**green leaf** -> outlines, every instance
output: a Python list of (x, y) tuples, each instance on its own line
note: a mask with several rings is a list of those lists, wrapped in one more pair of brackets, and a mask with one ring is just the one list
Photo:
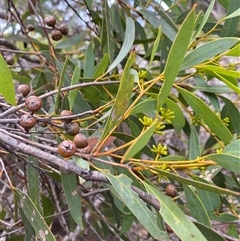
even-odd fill
[(196, 159), (196, 158), (201, 156), (201, 151), (200, 144), (197, 131), (196, 130), (194, 126), (191, 126), (191, 132), (189, 142), (189, 160), (193, 160)]
[(233, 224), (230, 223), (228, 229), (228, 234), (233, 237), (238, 238), (239, 237), (239, 233), (237, 227)]
[(229, 19), (233, 18), (238, 17), (240, 16), (240, 8), (238, 8), (238, 9), (223, 19)]
[(45, 217), (45, 222), (46, 220), (47, 225), (51, 225), (54, 218), (55, 206), (55, 205), (52, 200), (48, 197), (42, 194), (41, 196), (43, 212), (43, 216)]
[(78, 193), (77, 180), (76, 175), (72, 173), (73, 174), (66, 174), (61, 171), (61, 175), (62, 183), (66, 199), (71, 215), (73, 219), (80, 228), (82, 230), (83, 230), (82, 213), (81, 206), (80, 197)]
[(158, 33), (155, 41), (154, 42), (153, 48), (151, 54), (150, 60), (148, 64), (148, 69), (149, 69), (151, 65), (156, 53), (159, 46), (159, 43), (161, 38), (162, 30), (162, 26), (160, 25), (158, 29)]
[[(234, 36), (235, 33), (238, 25), (239, 23), (240, 17), (240, 13), (239, 16), (233, 18), (229, 18), (226, 20), (225, 20), (223, 28), (221, 32), (221, 37)], [(234, 0), (230, 0), (230, 2), (228, 6), (227, 14), (228, 16), (232, 13), (237, 9), (240, 7), (239, 2), (239, 1)]]
[[(213, 93), (209, 93), (205, 91), (205, 93), (204, 93), (208, 98), (210, 102), (214, 108), (219, 114), (220, 112), (220, 106), (219, 101), (217, 97), (215, 92)], [(201, 77), (199, 76), (195, 76), (194, 79), (199, 86), (208, 88), (209, 86), (207, 82)]]
[(229, 118), (233, 127), (234, 133), (240, 133), (240, 121), (239, 123), (240, 117), (240, 113), (238, 109), (230, 99), (229, 101), (229, 99), (222, 96), (219, 97), (224, 101), (225, 105), (224, 108), (228, 109), (227, 110), (227, 115)]
[[(235, 172), (240, 174), (240, 164), (239, 166), (240, 160), (240, 156), (238, 151), (238, 155), (236, 155), (225, 153), (212, 154), (207, 156), (207, 158), (214, 161), (219, 165), (220, 165), (225, 168), (233, 172)], [(240, 145), (238, 145), (239, 151), (240, 149)]]
[(84, 78), (92, 77), (93, 76), (94, 64), (94, 57), (93, 44), (90, 42), (86, 51), (85, 63), (84, 68)]
[(185, 126), (185, 118), (182, 111), (178, 105), (172, 100), (168, 98), (167, 98), (165, 103), (170, 110), (175, 112), (174, 113), (175, 118), (172, 119), (171, 122), (176, 131), (179, 131), (180, 133), (181, 129)]
[[(215, 210), (219, 210), (219, 209), (221, 205), (221, 201), (219, 195), (220, 194), (215, 193), (200, 189), (197, 189), (197, 192), (198, 196), (203, 204), (206, 211), (206, 212), (211, 213)], [(196, 179), (203, 182), (206, 180), (199, 178)]]
[(133, 21), (132, 18), (128, 17), (126, 17), (126, 25), (125, 36), (123, 44), (118, 55), (111, 65), (108, 68), (107, 73), (114, 69), (125, 57), (128, 53), (132, 47), (134, 41), (135, 35), (135, 26)]
[(110, 114), (108, 117), (101, 139), (102, 140), (109, 134), (111, 130), (117, 126), (123, 119), (125, 113), (129, 105), (129, 103), (131, 96), (135, 77), (133, 76), (138, 74), (137, 73), (137, 72), (130, 69), (132, 65), (135, 61), (135, 52), (131, 52), (131, 53), (123, 71), (118, 91), (115, 102), (113, 106)]
[(239, 38), (235, 38), (225, 37), (227, 38), (223, 38), (211, 41), (211, 42), (204, 44), (190, 52), (191, 53), (187, 54), (180, 69), (180, 70), (184, 70), (204, 62), (204, 61), (208, 61), (213, 57), (217, 55), (222, 53), (235, 45), (240, 42)]
[(139, 136), (135, 138), (133, 142), (127, 150), (124, 155), (122, 159), (123, 162), (123, 160), (125, 161), (132, 157), (136, 154), (147, 144), (154, 132), (157, 122), (157, 120), (155, 120), (149, 127), (142, 132)]
[(130, 115), (133, 115), (139, 113), (148, 113), (146, 112), (155, 110), (156, 112), (156, 105), (157, 101), (155, 99), (149, 98), (145, 100), (144, 100), (141, 102), (135, 105), (130, 112), (129, 116)]
[(36, 233), (36, 234), (40, 240), (44, 241), (48, 240), (49, 241), (56, 241), (51, 231), (44, 220), (43, 216), (40, 213), (37, 208), (29, 197), (29, 196), (24, 193), (20, 190), (18, 189), (14, 189), (19, 199), (21, 208), (24, 214), (34, 229)]
[(68, 58), (66, 58), (64, 63), (63, 68), (61, 62), (57, 59), (55, 59), (56, 63), (56, 65), (58, 68), (58, 70), (61, 74), (60, 79), (58, 85), (58, 91), (56, 97), (55, 109), (54, 109), (56, 114), (59, 109), (60, 105), (60, 99), (61, 89), (64, 82), (64, 79), (67, 78), (65, 75), (68, 75), (66, 71), (68, 62)]
[(223, 241), (227, 241), (224, 238), (212, 229), (202, 224), (203, 223), (194, 222), (194, 223), (201, 232), (205, 237), (208, 241), (214, 241), (212, 240)]
[(234, 77), (235, 78), (240, 78), (240, 73), (239, 71), (235, 71), (223, 68), (224, 67), (220, 67), (212, 65), (205, 65), (201, 66), (201, 68), (202, 70), (214, 72), (221, 75)]
[(159, 212), (165, 221), (173, 230), (178, 237), (183, 241), (190, 241), (188, 240), (197, 241), (206, 241), (205, 237), (202, 234), (197, 228), (187, 217), (175, 203), (168, 197), (159, 191), (160, 190), (153, 185), (153, 184), (148, 181), (147, 182), (143, 182), (144, 186), (145, 186), (148, 193), (154, 195), (157, 199), (161, 205)]
[[(71, 112), (76, 99), (78, 90), (76, 89), (74, 89), (69, 91), (69, 105)], [(80, 67), (77, 65), (75, 68), (71, 81), (71, 86), (76, 84), (79, 83), (80, 73)]]
[(119, 176), (114, 176), (110, 174), (105, 172), (106, 173), (103, 173), (108, 179), (117, 193), (121, 198), (124, 203), (129, 209), (132, 213), (147, 230), (151, 235), (154, 239), (160, 239), (161, 237), (161, 231), (158, 226), (156, 221), (156, 217), (150, 210), (147, 206), (146, 203), (141, 200), (138, 196), (131, 188), (131, 186), (132, 180), (128, 177), (123, 174), (117, 175)]
[[(73, 156), (73, 160), (76, 164), (78, 166), (86, 170), (90, 170), (90, 167), (89, 162), (79, 157), (75, 156)], [(87, 181), (79, 176), (79, 180), (80, 184), (82, 184)]]
[(215, 93), (224, 94), (233, 93), (233, 91), (227, 86), (190, 86), (188, 87), (192, 88), (196, 90), (199, 90), (204, 92)]
[(240, 88), (237, 86), (228, 81), (225, 77), (221, 75), (216, 73), (215, 71), (214, 74), (217, 78), (223, 82), (233, 90), (237, 93), (240, 94)]
[(0, 77), (0, 84), (1, 88), (0, 89), (0, 93), (5, 99), (8, 102), (12, 105), (16, 105), (15, 94), (14, 85), (13, 83), (11, 74), (7, 65), (2, 55), (0, 53), (0, 68), (1, 72)]
[(102, 13), (103, 15), (102, 20), (101, 39), (101, 48), (103, 49), (104, 53), (107, 53), (109, 57), (110, 62), (112, 63), (114, 59), (115, 45), (115, 39), (113, 35), (114, 25), (113, 27), (114, 24), (111, 18), (111, 11), (113, 10), (112, 6), (110, 9), (108, 3), (108, 1), (107, 0), (103, 0), (102, 3)]
[(186, 194), (187, 204), (187, 205), (191, 211), (192, 217), (196, 219), (199, 222), (210, 228), (211, 228), (211, 223), (209, 217), (205, 208), (202, 202), (199, 198), (195, 191), (189, 186), (185, 185), (183, 185), (185, 196)]
[(192, 42), (195, 41), (196, 37), (198, 37), (199, 34), (206, 23), (209, 17), (212, 12), (213, 8), (215, 4), (215, 0), (212, 0), (208, 7), (208, 8), (203, 17), (201, 22), (197, 27), (193, 37), (192, 38)]
[(94, 78), (98, 78), (100, 76), (104, 74), (108, 66), (109, 62), (109, 58), (108, 54), (105, 54), (102, 59), (100, 63), (96, 66), (95, 65), (93, 76)]
[(232, 135), (230, 132), (219, 117), (200, 99), (193, 94), (179, 87), (177, 87), (178, 91), (182, 94), (184, 98), (187, 102), (192, 108), (196, 114), (202, 118), (205, 123), (211, 130), (213, 132), (225, 143), (229, 143), (232, 139)]
[(162, 106), (166, 100), (168, 96), (176, 77), (177, 77), (180, 68), (183, 60), (192, 35), (194, 24), (195, 15), (194, 12), (194, 8), (188, 15), (180, 28), (178, 33), (174, 41), (169, 53), (164, 72), (165, 80), (163, 85), (160, 90), (158, 95), (157, 110), (159, 110)]
[(236, 140), (232, 142), (228, 145), (227, 145), (223, 151), (223, 153), (231, 154), (237, 156), (239, 156), (240, 158), (240, 140)]
[(176, 25), (166, 21), (164, 18), (160, 18), (156, 13), (146, 10), (140, 10), (139, 12), (143, 15), (144, 19), (146, 19), (153, 27), (158, 28), (160, 27), (158, 26), (162, 26), (162, 30), (165, 35), (173, 42), (176, 35), (178, 29), (176, 26)]
[(25, 236), (24, 241), (32, 241), (32, 238), (36, 236), (35, 233), (35, 231), (32, 226), (30, 222), (27, 218), (22, 209), (23, 208), (19, 208), (19, 212), (21, 216), (22, 220), (22, 221), (24, 225)]
[[(34, 157), (30, 156), (28, 158), (29, 163), (28, 161), (27, 166), (27, 171), (28, 189), (28, 193), (30, 198), (34, 204), (38, 209), (41, 214), (42, 212), (41, 204), (40, 202), (40, 198), (39, 193), (40, 195), (39, 178), (38, 163), (38, 159)], [(34, 137), (35, 141), (37, 140)]]
[[(225, 188), (221, 188), (217, 186), (190, 179), (182, 177), (179, 176), (174, 174), (160, 169), (152, 168), (150, 168), (157, 172), (163, 176), (183, 184), (191, 185), (197, 188), (212, 192), (222, 194), (224, 194), (236, 196), (240, 196), (240, 192), (236, 192)], [(216, 168), (218, 167), (217, 165)]]
[(227, 56), (237, 56), (238, 58), (240, 51), (240, 44), (237, 45), (232, 48), (226, 53), (224, 54)]
[(120, 236), (125, 234), (132, 226), (133, 222), (135, 221), (135, 217), (132, 215), (124, 215), (124, 218), (122, 223), (120, 232), (119, 234)]

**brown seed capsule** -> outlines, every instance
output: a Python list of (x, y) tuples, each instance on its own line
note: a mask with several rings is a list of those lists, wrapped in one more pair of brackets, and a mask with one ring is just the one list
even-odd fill
[(176, 188), (173, 184), (168, 184), (165, 190), (166, 195), (167, 195), (173, 198), (174, 196), (175, 198), (178, 194)]
[(78, 123), (69, 123), (66, 127), (66, 133), (72, 136), (74, 136), (78, 134), (79, 132), (79, 128), (80, 130)]
[[(34, 14), (35, 12), (34, 12), (34, 9), (36, 4), (36, 0), (30, 0), (30, 1), (28, 1), (28, 9), (31, 14)], [(30, 3), (30, 1), (32, 2)], [(31, 3), (33, 3), (31, 4)], [(33, 8), (34, 7), (34, 8)]]
[(52, 31), (51, 37), (54, 41), (58, 41), (62, 39), (62, 35), (61, 31), (55, 29), (55, 30)]
[(39, 97), (35, 96), (32, 96), (28, 97), (25, 101), (25, 105), (28, 110), (34, 113), (35, 112), (39, 110), (40, 108), (41, 110), (42, 105), (42, 101)]
[(20, 94), (24, 97), (25, 97), (30, 93), (30, 89), (29, 85), (25, 84), (22, 84), (18, 86), (17, 90), (18, 94)]
[(74, 142), (77, 148), (86, 148), (88, 145), (88, 141), (86, 137), (81, 133), (78, 133), (74, 138), (73, 142)]
[(30, 129), (36, 125), (36, 121), (37, 122), (35, 117), (29, 114), (23, 114), (20, 119), (20, 124), (25, 130), (29, 130)]
[(44, 20), (45, 24), (51, 27), (54, 27), (56, 23), (56, 18), (55, 17), (50, 15), (51, 16), (47, 16)]
[[(62, 110), (60, 114), (60, 117), (64, 117), (71, 116), (74, 114), (70, 111), (68, 110)], [(70, 123), (73, 119), (71, 118), (67, 119), (69, 118), (64, 118), (63, 120), (64, 124), (66, 124)]]
[(69, 31), (67, 24), (64, 23), (62, 24), (58, 27), (58, 31), (59, 29), (63, 35), (68, 35)]
[(74, 155), (76, 151), (76, 145), (74, 144), (75, 143), (69, 140), (66, 140), (59, 144), (58, 149), (59, 154), (64, 157), (66, 158), (70, 157)]

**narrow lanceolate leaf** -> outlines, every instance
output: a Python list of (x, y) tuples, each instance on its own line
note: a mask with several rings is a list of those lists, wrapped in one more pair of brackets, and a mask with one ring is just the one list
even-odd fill
[(178, 91), (182, 94), (184, 98), (187, 102), (192, 108), (197, 115), (201, 117), (204, 122), (211, 130), (213, 132), (225, 143), (229, 143), (232, 139), (232, 135), (223, 122), (204, 102), (193, 94), (179, 87), (177, 87)]
[(108, 179), (117, 193), (119, 194), (121, 198), (124, 203), (133, 214), (139, 221), (147, 230), (151, 235), (153, 238), (159, 240), (161, 236), (161, 232), (162, 232), (157, 224), (157, 220), (156, 217), (147, 206), (146, 203), (141, 200), (138, 196), (131, 188), (131, 186), (132, 180), (128, 177), (123, 174), (117, 175), (119, 176), (114, 176), (108, 173), (103, 173)]
[(191, 38), (193, 32), (195, 16), (194, 9), (187, 15), (187, 16), (180, 29), (174, 41), (169, 53), (164, 72), (165, 81), (158, 95), (157, 110), (159, 110), (165, 102), (167, 98), (175, 80), (178, 74), (179, 70), (181, 66)]
[(157, 120), (156, 120), (145, 130), (136, 138), (134, 140), (130, 147), (128, 148), (123, 157), (121, 162), (125, 161), (137, 154), (148, 142), (153, 134), (157, 123)]
[(121, 122), (126, 111), (129, 105), (129, 103), (131, 96), (135, 77), (136, 71), (130, 69), (132, 65), (135, 61), (135, 52), (131, 52), (131, 53), (123, 71), (118, 91), (115, 102), (113, 106), (110, 114), (106, 123), (101, 139), (102, 141), (110, 132), (114, 128)]
[(75, 174), (66, 174), (62, 172), (61, 173), (61, 177), (64, 191), (66, 199), (71, 215), (73, 219), (79, 227), (83, 230), (82, 213), (81, 206), (80, 197), (78, 193), (77, 183), (77, 179)]
[(223, 82), (229, 87), (233, 90), (238, 94), (240, 94), (240, 88), (237, 86), (233, 84), (229, 81), (223, 76), (216, 73), (216, 72), (212, 73), (220, 80)]
[(94, 55), (93, 46), (91, 42), (88, 46), (86, 53), (85, 63), (84, 70), (84, 76), (85, 78), (90, 77), (94, 76), (93, 75), (94, 65)]
[(145, 186), (148, 193), (154, 195), (157, 199), (159, 202), (161, 206), (159, 212), (165, 221), (173, 230), (178, 237), (183, 241), (200, 241), (198, 240), (204, 241), (208, 241), (198, 229), (188, 218), (174, 202), (168, 197), (159, 191), (159, 189), (155, 187), (152, 183), (148, 182), (144, 182), (144, 186)]
[(102, 13), (103, 15), (102, 20), (101, 39), (101, 47), (104, 51), (106, 53), (109, 55), (109, 59), (111, 63), (114, 61), (115, 42), (115, 40), (113, 34), (114, 26), (112, 26), (114, 23), (111, 18), (111, 13), (112, 7), (111, 10), (109, 6), (107, 0), (103, 0), (102, 3)]
[(215, 0), (212, 0), (208, 7), (208, 8), (203, 17), (201, 23), (197, 26), (196, 30), (192, 39), (192, 43), (195, 39), (199, 34), (206, 23), (209, 17), (212, 12), (212, 10), (215, 4)]
[(97, 78), (105, 73), (106, 70), (108, 66), (109, 62), (109, 55), (107, 54), (105, 54), (99, 64), (95, 66), (94, 71), (93, 77), (96, 78)]
[(44, 220), (43, 216), (40, 213), (37, 208), (29, 197), (29, 196), (24, 193), (20, 190), (18, 189), (13, 190), (15, 191), (19, 199), (20, 205), (21, 208), (24, 214), (34, 229), (38, 238), (42, 241), (47, 241), (45, 240), (52, 241), (56, 241), (51, 231)]
[(205, 61), (208, 61), (213, 57), (217, 55), (222, 53), (235, 45), (240, 42), (239, 38), (233, 38), (228, 37), (230, 38), (223, 38), (212, 41), (201, 46), (195, 49), (187, 55), (186, 56), (180, 69), (180, 70), (184, 70), (192, 67)]
[(32, 163), (28, 163), (27, 164), (27, 172), (28, 188), (28, 192), (29, 196), (33, 202), (40, 212), (41, 214), (42, 212), (41, 204), (40, 202), (40, 198), (39, 193), (40, 195), (39, 178), (39, 172), (37, 168), (38, 166), (38, 159), (34, 157), (30, 156), (28, 157), (28, 161)]
[(240, 164), (239, 166), (240, 161), (240, 157), (239, 153), (236, 155), (225, 153), (219, 153), (217, 154), (212, 154), (207, 156), (207, 158), (214, 161), (221, 166), (233, 172), (240, 174)]
[[(209, 214), (214, 210), (219, 210), (220, 206), (221, 206), (221, 202), (220, 195), (217, 193), (215, 193), (200, 189), (196, 189), (198, 196), (201, 200), (206, 210)], [(195, 179), (200, 181), (204, 183), (208, 183), (205, 179), (198, 177), (195, 176)]]
[(200, 68), (204, 70), (204, 71), (208, 71), (215, 72), (218, 74), (225, 76), (230, 76), (234, 78), (240, 78), (240, 72), (238, 71), (237, 71), (226, 69), (222, 67), (211, 65), (209, 65), (205, 64), (207, 65), (202, 65), (198, 68), (200, 69)]
[(162, 32), (162, 26), (160, 25), (158, 29), (158, 33), (155, 41), (153, 47), (150, 59), (148, 66), (148, 70), (149, 69), (156, 53), (157, 49), (158, 49), (161, 36)]
[[(70, 90), (69, 93), (69, 102), (70, 110), (72, 110), (74, 104), (77, 96), (77, 91), (79, 90), (75, 89), (72, 89), (74, 90)], [(78, 65), (75, 68), (71, 81), (71, 86), (76, 84), (79, 83), (80, 73), (80, 69)]]
[[(216, 193), (223, 194), (231, 195), (236, 196), (240, 196), (240, 192), (236, 192), (225, 188), (221, 188), (208, 183), (204, 183), (200, 181), (192, 180), (194, 179), (185, 178), (163, 170), (154, 168), (153, 170), (156, 171), (163, 176), (167, 177), (168, 178), (179, 182), (180, 183), (184, 184), (191, 185), (200, 189), (201, 189)], [(216, 168), (218, 168), (218, 166), (213, 166)]]
[(227, 240), (222, 237), (222, 236), (212, 229), (201, 223), (195, 222), (194, 223), (197, 227), (202, 233), (206, 238), (209, 241), (217, 240), (218, 241), (225, 241)]
[(134, 41), (135, 35), (135, 27), (134, 22), (131, 17), (127, 17), (126, 20), (126, 25), (125, 36), (123, 44), (119, 53), (115, 60), (113, 62), (109, 67), (106, 73), (107, 73), (115, 68), (125, 57), (129, 52), (132, 47)]
[(155, 13), (151, 11), (145, 10), (140, 10), (139, 12), (143, 15), (144, 19), (146, 19), (153, 27), (158, 28), (160, 27), (158, 26), (162, 26), (162, 30), (165, 36), (166, 35), (173, 43), (175, 36), (176, 38), (177, 27), (174, 23), (166, 21), (165, 19), (160, 17)]
[(225, 108), (226, 108), (228, 112), (227, 111), (227, 115), (229, 118), (233, 127), (234, 133), (236, 133), (240, 134), (240, 121), (239, 123), (240, 118), (240, 114), (239, 110), (232, 101), (222, 96), (220, 97), (225, 103), (224, 109)]
[(205, 208), (203, 204), (199, 198), (194, 190), (192, 190), (192, 188), (187, 185), (183, 185), (183, 186), (187, 201), (187, 204), (190, 210), (193, 217), (194, 218), (200, 223), (202, 223), (206, 226), (210, 228), (211, 228), (211, 223), (209, 217)]
[[(237, 16), (233, 18), (229, 18), (225, 20), (223, 28), (221, 33), (221, 37), (234, 36), (238, 25), (239, 23), (240, 17), (240, 13), (239, 16)], [(240, 9), (240, 6), (239, 1), (234, 0), (230, 0), (227, 11), (227, 15), (231, 15), (230, 14), (235, 12), (236, 9)]]
[(223, 153), (225, 153), (237, 156), (240, 158), (240, 140), (238, 140), (240, 139), (236, 140), (232, 142), (228, 145), (227, 145), (223, 151)]
[(35, 231), (32, 226), (30, 222), (27, 218), (22, 209), (20, 208), (19, 207), (19, 212), (21, 216), (23, 224), (24, 224), (25, 232), (25, 237), (24, 241), (32, 241), (35, 236)]
[(196, 130), (194, 126), (191, 126), (191, 132), (189, 142), (189, 160), (193, 160), (196, 159), (196, 158), (201, 156), (201, 149), (199, 140), (197, 131)]
[(0, 71), (1, 69), (0, 78), (0, 94), (4, 97), (6, 101), (13, 105), (16, 105), (15, 96), (14, 86), (11, 74), (6, 63), (1, 54), (0, 55)]
[(55, 59), (57, 68), (58, 68), (59, 73), (61, 73), (60, 79), (58, 85), (58, 90), (56, 98), (55, 108), (55, 112), (58, 112), (60, 105), (60, 100), (61, 88), (63, 87), (64, 81), (67, 77), (66, 78), (67, 73), (66, 71), (68, 62), (68, 58), (66, 58), (66, 59), (63, 66), (62, 67), (62, 63), (57, 59)]
[(238, 8), (238, 9), (223, 19), (229, 19), (233, 18), (238, 17), (240, 16), (240, 8)]
[(171, 121), (171, 122), (174, 127), (175, 130), (180, 132), (183, 127), (184, 127), (185, 123), (185, 118), (182, 111), (178, 105), (172, 100), (168, 98), (167, 98), (165, 103), (170, 110), (174, 112), (175, 119), (174, 117)]

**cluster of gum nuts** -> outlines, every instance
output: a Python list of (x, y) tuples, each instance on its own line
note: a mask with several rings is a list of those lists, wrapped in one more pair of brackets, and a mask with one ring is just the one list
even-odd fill
[[(88, 145), (88, 141), (86, 137), (81, 133), (79, 133), (80, 129), (78, 123), (72, 122), (73, 119), (69, 116), (72, 116), (74, 114), (70, 111), (68, 110), (64, 110), (60, 112), (60, 117), (62, 117), (63, 128), (66, 130), (66, 133), (74, 137), (73, 141), (69, 140), (66, 140), (60, 143), (58, 147), (58, 151), (61, 156), (65, 158), (68, 158), (74, 155), (77, 149), (77, 148), (82, 149), (87, 147)], [(26, 109), (31, 113), (24, 114), (21, 116), (19, 125), (20, 124), (26, 131), (28, 131), (36, 125), (37, 121), (36, 117), (32, 115), (42, 108), (42, 100), (38, 97), (33, 95), (28, 97), (27, 96), (30, 92), (30, 87), (27, 85), (23, 84), (18, 86), (17, 90), (18, 94), (22, 97), (26, 97), (25, 101), (25, 105)]]
[(64, 23), (57, 27), (55, 26), (56, 24), (56, 19), (55, 17), (50, 15), (51, 16), (47, 16), (44, 20), (44, 22), (47, 26), (52, 28), (53, 29), (51, 34), (51, 38), (55, 41), (58, 41), (62, 39), (62, 35), (68, 35), (69, 30), (66, 24)]

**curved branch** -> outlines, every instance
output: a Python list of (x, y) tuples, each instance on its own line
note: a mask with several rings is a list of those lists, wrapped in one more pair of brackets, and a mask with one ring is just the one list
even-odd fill
[[(105, 85), (114, 84), (118, 84), (121, 82), (119, 81), (103, 81), (99, 82), (92, 82), (82, 83), (65, 87), (61, 88), (61, 92), (65, 91), (69, 91), (75, 89), (81, 88), (89, 86)], [(25, 107), (25, 103), (22, 104), (18, 105), (19, 106), (14, 106), (9, 109), (6, 111), (0, 114), (0, 119), (5, 117)], [(53, 91), (46, 93), (38, 97), (42, 99), (53, 95), (56, 94), (57, 94), (58, 90), (53, 90)], [(78, 114), (74, 117), (78, 116), (81, 116), (82, 114), (81, 112), (80, 114)]]
[[(22, 154), (29, 155), (37, 158), (47, 164), (51, 164), (60, 168), (69, 173), (74, 173), (78, 175), (87, 181), (93, 181), (100, 182), (109, 183), (108, 179), (101, 173), (97, 171), (93, 171), (81, 168), (82, 167), (77, 166), (75, 162), (71, 160), (64, 160), (56, 156), (49, 153), (28, 145), (20, 141), (9, 136), (5, 130), (0, 129), (0, 142), (4, 144), (9, 146)], [(136, 192), (141, 199), (149, 204), (158, 210), (160, 209), (160, 205), (157, 199), (151, 195), (146, 193), (138, 188), (132, 185), (132, 190)]]

